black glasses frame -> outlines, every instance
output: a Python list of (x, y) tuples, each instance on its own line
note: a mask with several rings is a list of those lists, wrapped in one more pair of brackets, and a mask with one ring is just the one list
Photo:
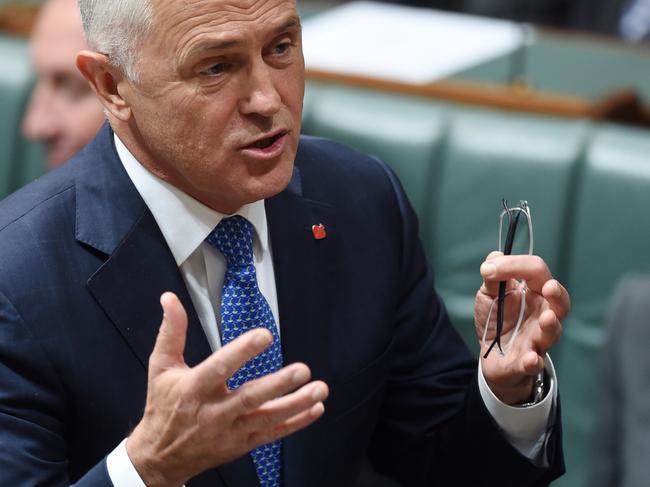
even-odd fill
[[(502, 250), (504, 255), (511, 255), (516, 233), (520, 218), (523, 212), (527, 220), (529, 236), (529, 254), (532, 254), (533, 243), (532, 226), (530, 213), (530, 209), (527, 202), (523, 200), (515, 207), (511, 208), (509, 207), (506, 199), (502, 199), (503, 210), (500, 217), (499, 240), (499, 248), (504, 243)], [(507, 293), (507, 281), (500, 281), (496, 300), (497, 308), (496, 331), (495, 336), (484, 356), (485, 359), (496, 345), (500, 353), (504, 355), (501, 339), (503, 331), (505, 307), (505, 300)], [(507, 215), (508, 219), (508, 227), (505, 242), (502, 242), (503, 218)], [(519, 322), (523, 316), (524, 304), (522, 301)], [(525, 283), (523, 283), (522, 294), (522, 299), (525, 299)], [(485, 332), (487, 332), (490, 316), (488, 315)]]

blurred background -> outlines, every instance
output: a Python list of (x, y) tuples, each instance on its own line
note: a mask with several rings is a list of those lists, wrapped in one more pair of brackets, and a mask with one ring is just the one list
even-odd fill
[[(647, 221), (650, 190), (650, 0), (427, 0), (360, 2), (298, 0), (303, 19), (307, 80), (302, 132), (332, 138), (382, 158), (396, 170), (419, 217), (421, 238), (436, 274), (436, 283), (456, 327), (472, 349), (477, 350), (472, 314), (474, 294), (480, 283), (478, 268), (484, 257), (497, 246), (500, 199), (527, 200), (532, 210), (535, 249), (572, 293), (573, 311), (565, 323), (565, 335), (552, 354), (560, 380), (567, 473), (554, 487), (647, 486), (650, 470), (650, 358), (643, 345), (650, 342), (649, 319), (650, 288), (644, 276), (650, 272), (650, 225)], [(72, 53), (84, 46), (72, 0), (51, 0), (43, 10), (40, 1), (0, 1), (0, 198), (64, 161), (89, 140), (102, 123), (102, 111), (74, 70)]]

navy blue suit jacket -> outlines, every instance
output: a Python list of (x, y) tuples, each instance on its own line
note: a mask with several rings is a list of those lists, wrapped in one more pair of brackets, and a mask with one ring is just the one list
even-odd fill
[[(399, 478), (406, 485), (542, 485), (563, 470), (558, 426), (549, 437), (550, 469), (537, 469), (507, 444), (484, 408), (476, 386), (477, 365), (451, 325), (433, 286), (432, 277), (418, 239), (416, 218), (394, 174), (381, 162), (322, 139), (302, 138), (292, 181), (286, 190), (266, 202), (276, 279), (285, 364), (301, 360), (310, 366), (314, 377), (326, 381), (332, 387), (324, 418), (284, 440), (285, 487), (354, 485), (364, 454), (380, 470)], [(145, 402), (147, 365), (161, 319), (159, 296), (165, 291), (175, 291), (188, 311), (190, 320), (185, 358), (188, 364), (196, 365), (211, 353), (177, 266), (151, 214), (128, 177), (117, 156), (109, 126), (74, 159), (0, 203), (0, 486), (110, 486), (104, 458), (140, 420)], [(257, 485), (253, 464), (248, 455), (223, 467), (205, 472), (189, 482), (188, 487), (244, 487)], [(327, 226), (327, 239), (315, 241), (310, 228), (318, 222)]]

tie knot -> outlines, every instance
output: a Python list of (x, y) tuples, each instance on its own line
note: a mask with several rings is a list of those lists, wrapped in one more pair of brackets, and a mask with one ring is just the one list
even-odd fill
[(211, 233), (206, 240), (223, 254), (227, 262), (228, 266), (237, 265), (253, 265), (253, 226), (248, 220), (236, 214), (235, 216), (223, 219)]

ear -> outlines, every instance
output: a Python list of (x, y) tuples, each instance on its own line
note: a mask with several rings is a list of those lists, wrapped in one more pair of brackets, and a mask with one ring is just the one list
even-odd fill
[(118, 88), (119, 84), (124, 82), (128, 82), (124, 74), (118, 69), (109, 63), (107, 56), (97, 52), (86, 50), (82, 50), (76, 54), (76, 66), (88, 82), (105, 109), (118, 119), (127, 122), (131, 116), (131, 109), (128, 103), (122, 96)]

